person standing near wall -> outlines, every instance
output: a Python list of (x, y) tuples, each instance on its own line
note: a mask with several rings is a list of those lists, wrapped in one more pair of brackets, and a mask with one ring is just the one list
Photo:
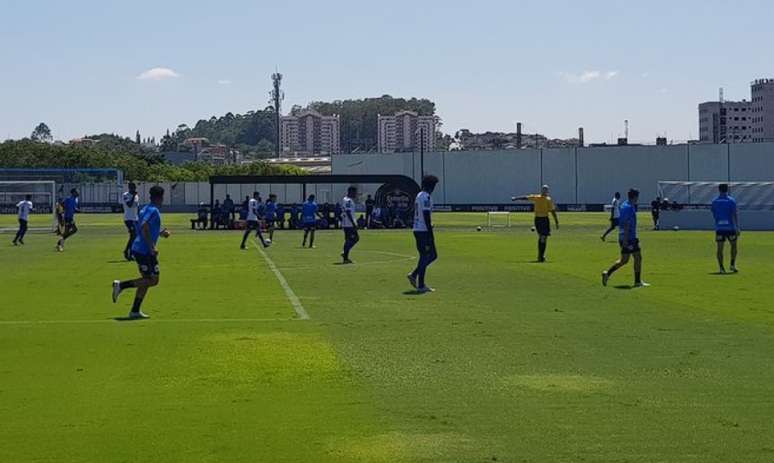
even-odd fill
[(617, 228), (619, 223), (620, 213), (620, 199), (621, 195), (620, 192), (616, 192), (610, 204), (611, 208), (610, 226), (601, 237), (603, 243), (606, 239), (607, 235)]

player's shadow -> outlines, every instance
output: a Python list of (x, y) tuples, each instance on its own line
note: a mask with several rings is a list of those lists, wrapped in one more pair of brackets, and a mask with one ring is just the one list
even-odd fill
[(117, 322), (132, 322), (143, 321), (147, 319), (138, 318), (134, 318), (126, 316), (122, 317), (114, 317), (111, 319)]
[(421, 296), (426, 294), (428, 293), (417, 291), (419, 290), (413, 289), (415, 290), (408, 290), (403, 292), (402, 294), (406, 296)]
[(726, 272), (725, 273), (721, 272), (709, 272), (708, 275), (715, 276), (730, 276), (734, 275), (734, 273)]
[(106, 261), (107, 264), (121, 264), (126, 263), (131, 261), (123, 260), (113, 260), (111, 261)]
[(613, 287), (615, 288), (613, 289), (622, 290), (633, 290), (635, 287), (631, 285), (618, 285)]

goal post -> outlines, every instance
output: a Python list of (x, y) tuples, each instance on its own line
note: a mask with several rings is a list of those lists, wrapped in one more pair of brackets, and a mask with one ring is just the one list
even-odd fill
[(498, 227), (503, 228), (509, 228), (512, 226), (511, 217), (511, 213), (507, 211), (487, 211), (487, 228), (494, 228)]
[(740, 225), (743, 230), (774, 230), (774, 182), (763, 181), (759, 182), (693, 181), (659, 181), (658, 186), (658, 193), (664, 204), (661, 209), (660, 229), (671, 229), (676, 228), (692, 230), (710, 230), (715, 227), (711, 209), (712, 202), (719, 194), (718, 186), (726, 183), (729, 187), (729, 194), (736, 199)]
[[(56, 193), (56, 183), (52, 181), (30, 180), (22, 181), (0, 181), (0, 214), (5, 216), (0, 224), (0, 232), (15, 231), (17, 227), (16, 219), (17, 209), (17, 204), (29, 195), (33, 204), (33, 209), (31, 213), (29, 231), (50, 232), (56, 230), (56, 204), (57, 200)], [(9, 216), (14, 218), (8, 221)]]

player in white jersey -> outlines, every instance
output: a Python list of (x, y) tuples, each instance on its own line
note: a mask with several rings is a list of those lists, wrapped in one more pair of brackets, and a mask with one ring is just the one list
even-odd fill
[(414, 221), (413, 230), (419, 257), (417, 267), (408, 275), (408, 279), (411, 285), (420, 293), (432, 292), (433, 289), (425, 285), (425, 276), (427, 267), (435, 261), (438, 257), (434, 239), (434, 235), (431, 217), (433, 205), (431, 195), (438, 182), (438, 178), (432, 175), (426, 175), (422, 181), (422, 191), (417, 195), (414, 206)]
[(269, 245), (264, 239), (260, 229), (259, 219), (260, 215), (260, 193), (255, 191), (253, 197), (248, 202), (248, 209), (246, 225), (240, 249), (246, 250), (246, 242), (251, 231), (255, 230), (256, 234), (264, 248), (268, 247)]
[(13, 245), (21, 244), (24, 245), (23, 239), (27, 231), (28, 227), (29, 214), (33, 209), (33, 203), (31, 202), (32, 196), (28, 194), (26, 195), (24, 200), (20, 201), (16, 206), (18, 210), (18, 216), (19, 228), (13, 241)]
[(123, 193), (122, 198), (122, 204), (124, 215), (124, 222), (129, 234), (129, 238), (123, 252), (126, 260), (129, 261), (133, 260), (131, 249), (133, 243), (137, 235), (136, 226), (137, 226), (139, 206), (139, 195), (137, 194), (136, 185), (131, 182), (128, 185), (128, 191)]
[(345, 238), (342, 255), (343, 264), (353, 264), (349, 257), (350, 250), (358, 243), (359, 238), (356, 221), (354, 217), (356, 213), (355, 200), (357, 196), (357, 188), (353, 186), (349, 186), (347, 194), (343, 199), (341, 204), (342, 212), (340, 219)]
[(601, 241), (605, 241), (607, 236), (618, 227), (619, 223), (620, 215), (620, 200), (621, 196), (620, 192), (616, 192), (612, 200), (610, 205), (611, 209), (610, 226), (601, 237)]

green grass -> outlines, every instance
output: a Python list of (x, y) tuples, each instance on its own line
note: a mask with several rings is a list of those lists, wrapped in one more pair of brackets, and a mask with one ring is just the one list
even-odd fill
[[(599, 273), (617, 257), (618, 246), (598, 240), (606, 220), (602, 214), (563, 214), (563, 227), (550, 239), (548, 265), (533, 264), (535, 245), (528, 215), (514, 215), (515, 225), (511, 230), (476, 232), (483, 214), (437, 214), (439, 261), (430, 268), (427, 280), (439, 291), (426, 296), (409, 295), (405, 275), (415, 263), (413, 238), (407, 231), (362, 232), (361, 243), (353, 252), (354, 266), (337, 266), (341, 233), (320, 232), (316, 250), (299, 249), (300, 232), (278, 232), (269, 254), (312, 318), (298, 321), (284, 291), (258, 250), (238, 251), (239, 232), (191, 232), (185, 214), (164, 216), (175, 236), (160, 243), (161, 285), (151, 290), (144, 307), (152, 321), (123, 323), (111, 319), (127, 313), (133, 294), (125, 293), (117, 306), (110, 303), (110, 281), (136, 277), (135, 264), (120, 262), (125, 233), (118, 215), (81, 216), (81, 232), (69, 241), (65, 253), (55, 253), (52, 235), (32, 234), (24, 247), (9, 247), (10, 235), (0, 235), (0, 369), (0, 462), (270, 461), (339, 462), (548, 462), (600, 461), (631, 462), (774, 461), (774, 367), (774, 285), (774, 233), (746, 233), (740, 241), (742, 274), (715, 276), (713, 235), (703, 232), (643, 232), (644, 276), (654, 287), (630, 291), (631, 266), (616, 274), (607, 289), (600, 286)], [(14, 223), (5, 216), (0, 226)]]

